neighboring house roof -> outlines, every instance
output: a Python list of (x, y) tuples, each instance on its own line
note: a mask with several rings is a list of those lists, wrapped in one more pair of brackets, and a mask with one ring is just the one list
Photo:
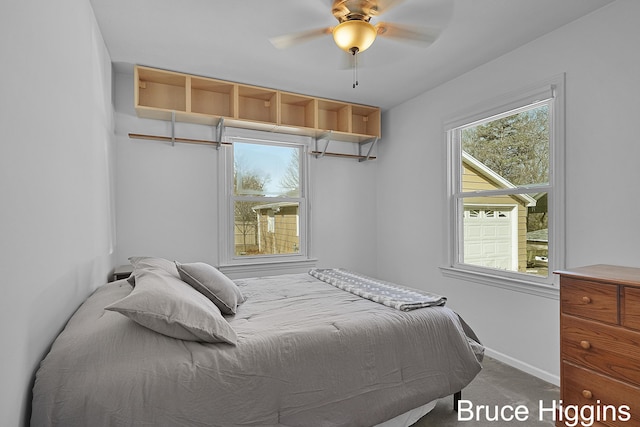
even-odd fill
[(529, 212), (532, 213), (547, 213), (548, 209), (548, 193), (544, 192), (545, 193), (537, 193), (532, 196), (536, 199), (537, 203), (534, 208), (530, 209)]
[(258, 210), (267, 209), (272, 209), (276, 211), (280, 211), (278, 210), (285, 207), (289, 207), (298, 206), (298, 202), (273, 202), (275, 203), (271, 203), (260, 205), (258, 205), (251, 208), (254, 212)]
[[(516, 188), (517, 186), (513, 184), (477, 159), (465, 151), (462, 151), (462, 159), (463, 163), (466, 163), (483, 175), (486, 179), (495, 185), (500, 188)], [(528, 207), (536, 206), (537, 200), (526, 194), (517, 194), (512, 196), (520, 200)]]

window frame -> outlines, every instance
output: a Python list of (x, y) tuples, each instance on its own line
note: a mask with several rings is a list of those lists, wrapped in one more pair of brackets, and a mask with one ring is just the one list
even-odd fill
[[(237, 128), (227, 128), (221, 142), (227, 143), (220, 146), (220, 152), (218, 158), (218, 265), (223, 271), (237, 274), (244, 272), (255, 272), (259, 274), (263, 272), (276, 271), (280, 272), (290, 269), (305, 268), (313, 262), (310, 252), (311, 243), (311, 218), (310, 211), (311, 187), (309, 179), (310, 175), (309, 148), (311, 144), (311, 137), (276, 133)], [(300, 175), (300, 197), (258, 197), (254, 201), (273, 202), (288, 200), (296, 200), (299, 204), (298, 225), (300, 244), (298, 253), (290, 254), (280, 254), (252, 255), (239, 256), (235, 255), (235, 244), (234, 203), (236, 199), (234, 192), (233, 181), (234, 163), (233, 146), (234, 142), (243, 142), (268, 145), (299, 147), (300, 151), (299, 161)]]
[[(565, 162), (565, 75), (561, 74), (525, 88), (483, 103), (452, 119), (445, 121), (444, 128), (447, 161), (446, 228), (448, 235), (446, 247), (445, 265), (440, 269), (446, 277), (451, 277), (547, 297), (558, 299), (558, 281), (552, 271), (564, 268), (565, 252), (564, 166)], [(460, 259), (461, 248), (464, 244), (460, 234), (464, 232), (463, 223), (464, 211), (461, 182), (462, 152), (459, 137), (462, 128), (510, 115), (519, 110), (527, 110), (530, 106), (549, 99), (549, 181), (547, 185), (523, 186), (517, 187), (535, 192), (547, 192), (548, 201), (549, 271), (547, 278), (519, 272), (495, 269), (462, 263)], [(488, 195), (511, 194), (510, 190), (491, 190), (478, 195)]]

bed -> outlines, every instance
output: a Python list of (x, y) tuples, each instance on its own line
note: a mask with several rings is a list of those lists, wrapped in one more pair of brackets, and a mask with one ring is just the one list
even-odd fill
[[(441, 301), (422, 308), (400, 308), (331, 282), (306, 273), (253, 278), (231, 281), (213, 267), (200, 263), (178, 265), (138, 264), (131, 278), (108, 283), (98, 288), (76, 311), (41, 363), (34, 383), (31, 427), (56, 426), (223, 426), (408, 426), (433, 407), (437, 399), (461, 391), (480, 371), (483, 349), (469, 327)], [(211, 324), (202, 325), (200, 310), (211, 312)], [(187, 265), (195, 269), (195, 278), (183, 272)], [(216, 277), (208, 282), (202, 279), (204, 271)], [(153, 310), (149, 321), (140, 313)], [(224, 288), (214, 282), (224, 280)], [(147, 307), (155, 302), (161, 307)]]

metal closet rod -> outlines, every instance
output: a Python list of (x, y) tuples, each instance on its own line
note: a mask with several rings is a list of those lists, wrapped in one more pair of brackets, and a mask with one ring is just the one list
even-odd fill
[(317, 157), (327, 156), (332, 157), (340, 157), (360, 159), (370, 159), (372, 160), (377, 158), (374, 156), (370, 156), (368, 157), (364, 155), (347, 154), (323, 151), (311, 151), (311, 154)]
[(143, 139), (173, 142), (210, 145), (231, 145), (231, 142), (220, 142), (208, 140), (195, 139), (187, 138), (173, 137), (153, 135), (139, 134), (133, 133), (129, 133), (128, 136), (133, 139)]
[(163, 136), (129, 133), (129, 138), (165, 141), (171, 142), (172, 146), (177, 142), (184, 143), (211, 145), (215, 145), (217, 150), (222, 145), (231, 145), (231, 143), (226, 142), (222, 142), (224, 129), (224, 120), (222, 117), (216, 125), (216, 136), (218, 141), (184, 138), (177, 138), (175, 135), (176, 111), (171, 111), (171, 137)]

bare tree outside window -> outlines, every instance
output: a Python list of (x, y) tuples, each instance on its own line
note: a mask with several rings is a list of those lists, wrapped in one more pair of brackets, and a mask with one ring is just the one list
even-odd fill
[[(234, 205), (234, 223), (236, 231), (241, 237), (241, 245), (240, 254), (246, 254), (257, 251), (258, 231), (257, 213), (253, 210), (254, 202), (242, 201), (236, 201)], [(244, 165), (241, 157), (234, 159), (234, 194), (247, 193), (260, 196), (264, 195), (264, 191), (265, 185), (270, 181), (270, 176), (254, 171), (248, 171)]]
[(281, 188), (286, 189), (286, 195), (292, 197), (299, 197), (300, 193), (300, 178), (299, 155), (299, 151), (297, 150), (292, 151), (288, 166), (284, 176), (281, 179), (280, 184)]

